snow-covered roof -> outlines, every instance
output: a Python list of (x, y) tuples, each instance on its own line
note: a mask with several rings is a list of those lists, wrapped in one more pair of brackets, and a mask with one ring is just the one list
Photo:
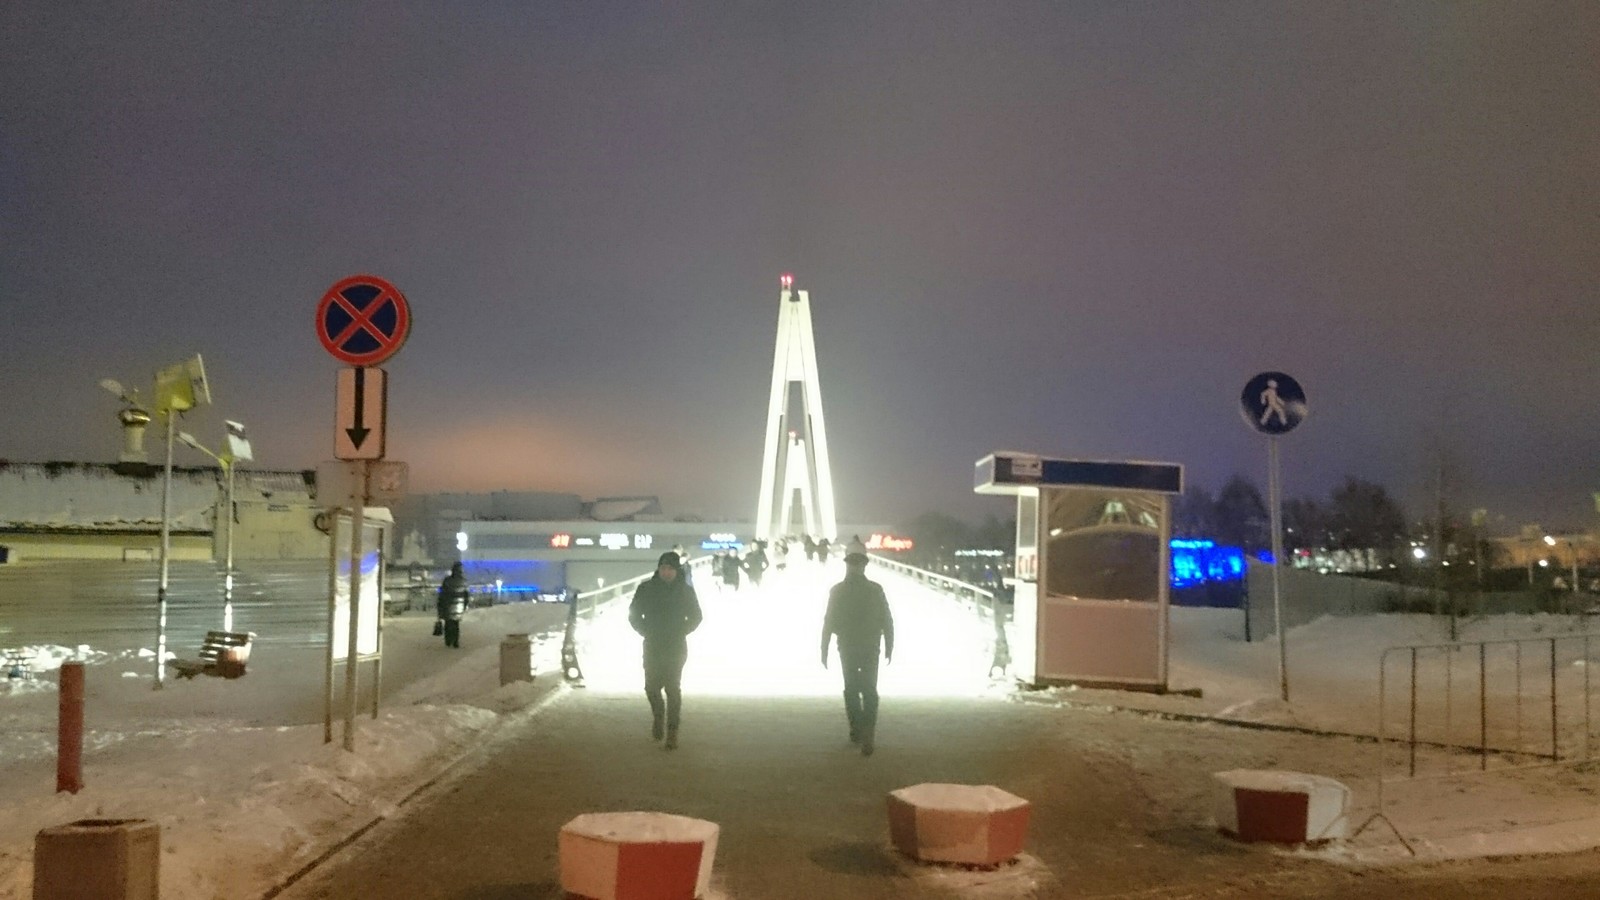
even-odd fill
[[(141, 531), (160, 527), (163, 479), (161, 467), (70, 462), (0, 463), (0, 529), (16, 531)], [(170, 526), (177, 531), (209, 531), (221, 481), (220, 469), (212, 467), (173, 467)], [(241, 501), (307, 502), (311, 494), (300, 472), (237, 471), (234, 496)]]

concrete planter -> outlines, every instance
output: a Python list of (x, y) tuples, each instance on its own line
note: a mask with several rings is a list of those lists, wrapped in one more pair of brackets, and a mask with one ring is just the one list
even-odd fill
[(1312, 843), (1343, 839), (1347, 834), (1351, 794), (1348, 787), (1333, 778), (1289, 771), (1239, 769), (1213, 773), (1213, 814), (1220, 830), (1241, 840), (1289, 844)]
[(1031, 810), (1030, 802), (993, 786), (927, 783), (892, 791), (888, 796), (888, 810), (891, 838), (897, 850), (919, 861), (951, 863), (995, 867), (1019, 854), (1025, 841)]
[(719, 831), (717, 823), (659, 812), (585, 813), (564, 824), (559, 835), (559, 858), (562, 888), (570, 894), (594, 900), (689, 900), (704, 896), (708, 889)]

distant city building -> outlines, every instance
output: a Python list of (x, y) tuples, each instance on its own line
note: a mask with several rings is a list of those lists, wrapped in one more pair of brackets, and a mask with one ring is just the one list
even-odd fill
[[(49, 559), (155, 560), (159, 553), (163, 480), (162, 467), (135, 463), (106, 464), (73, 462), (17, 463), (0, 463), (0, 540), (9, 562)], [(238, 468), (235, 474), (234, 526), (236, 559), (288, 559), (326, 557), (327, 536), (318, 531), (312, 472), (268, 471)], [(174, 466), (172, 478), (170, 529), (172, 559), (203, 560), (220, 559), (228, 525), (223, 474), (217, 467)]]
[[(500, 521), (474, 520), (461, 522), (457, 545), (459, 558), (465, 563), (469, 579), (477, 583), (498, 582), (503, 591), (554, 595), (566, 588), (590, 590), (650, 572), (660, 554), (681, 545), (690, 560), (724, 550), (746, 552), (754, 541), (754, 528), (751, 522), (670, 521), (656, 512), (618, 521), (589, 518), (542, 521)], [(877, 535), (880, 539), (878, 552), (884, 552), (882, 537), (888, 532), (884, 527), (841, 525), (840, 534)], [(795, 546), (789, 553), (789, 561), (804, 560), (804, 549)], [(832, 558), (842, 558), (842, 544)]]

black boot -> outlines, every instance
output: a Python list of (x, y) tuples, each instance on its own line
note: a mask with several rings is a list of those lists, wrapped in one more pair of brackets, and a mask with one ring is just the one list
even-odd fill
[(663, 715), (656, 714), (653, 719), (652, 732), (652, 739), (658, 741), (662, 740), (664, 731)]
[(665, 749), (670, 750), (676, 749), (678, 745), (677, 730), (675, 727), (668, 730), (664, 746)]

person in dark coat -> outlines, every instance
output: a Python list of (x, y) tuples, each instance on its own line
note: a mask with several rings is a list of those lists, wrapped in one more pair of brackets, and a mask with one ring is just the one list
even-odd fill
[(816, 544), (816, 549), (817, 561), (823, 564), (827, 563), (830, 551), (830, 542), (826, 536), (819, 538)]
[(860, 745), (861, 754), (869, 756), (874, 752), (876, 723), (879, 700), (877, 689), (880, 644), (885, 662), (891, 662), (894, 646), (894, 632), (892, 616), (882, 587), (864, 575), (868, 559), (864, 553), (850, 553), (845, 557), (846, 575), (830, 592), (821, 638), (821, 662), (827, 668), (830, 640), (836, 635), (844, 683), (844, 697), (851, 741)]
[(469, 589), (464, 575), (462, 562), (456, 561), (452, 566), (450, 574), (443, 580), (439, 589), (436, 604), (438, 617), (443, 623), (444, 642), (447, 647), (460, 648), (460, 623), (465, 614), (469, 597)]
[(808, 533), (804, 536), (804, 542), (803, 544), (807, 561), (810, 562), (815, 560), (816, 549), (816, 544), (813, 538)]
[(761, 584), (763, 575), (768, 567), (768, 559), (763, 548), (763, 542), (756, 541), (753, 549), (744, 557), (743, 568), (749, 576), (753, 586), (759, 588)]
[(687, 656), (687, 636), (701, 624), (702, 612), (694, 589), (683, 577), (681, 562), (677, 553), (668, 552), (661, 555), (655, 575), (638, 587), (629, 608), (629, 623), (642, 636), (646, 694), (653, 715), (652, 738), (659, 741), (665, 736), (665, 749), (677, 748), (681, 706), (681, 675)]
[(723, 568), (722, 572), (724, 583), (731, 590), (738, 591), (741, 586), (742, 561), (736, 548), (730, 548), (722, 561)]

